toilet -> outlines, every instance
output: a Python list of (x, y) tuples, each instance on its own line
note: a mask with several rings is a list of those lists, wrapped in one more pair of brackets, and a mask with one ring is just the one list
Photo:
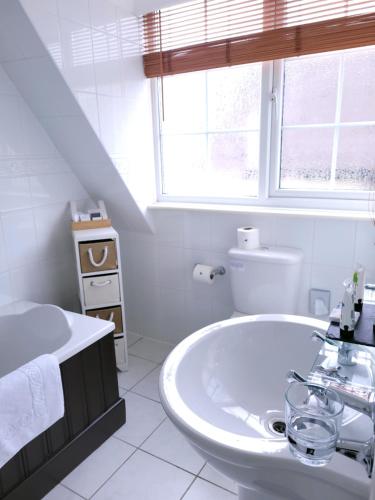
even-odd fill
[(230, 277), (235, 311), (231, 317), (269, 313), (296, 314), (303, 257), (303, 252), (296, 248), (263, 246), (255, 249), (247, 250), (236, 248), (229, 249), (229, 259)]

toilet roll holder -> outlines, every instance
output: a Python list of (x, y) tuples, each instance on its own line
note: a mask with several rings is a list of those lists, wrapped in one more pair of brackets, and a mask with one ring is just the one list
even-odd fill
[(212, 279), (217, 275), (225, 275), (226, 271), (224, 267), (225, 266), (219, 266), (215, 268), (214, 268), (210, 274), (210, 278)]

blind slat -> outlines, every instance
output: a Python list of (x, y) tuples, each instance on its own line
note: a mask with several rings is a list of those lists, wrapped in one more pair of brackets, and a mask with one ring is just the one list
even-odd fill
[(153, 77), (269, 60), (370, 45), (375, 45), (375, 0), (196, 0), (147, 14), (143, 17), (144, 37), (144, 69), (146, 77)]

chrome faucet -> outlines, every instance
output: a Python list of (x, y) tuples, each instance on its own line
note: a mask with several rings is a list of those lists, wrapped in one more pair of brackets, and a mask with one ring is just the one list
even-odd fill
[(318, 331), (314, 330), (312, 334), (312, 340), (321, 341), (338, 348), (338, 365), (345, 366), (353, 366), (357, 363), (353, 359), (354, 354), (357, 350), (353, 344), (340, 341), (336, 341), (332, 339), (328, 338), (323, 334)]

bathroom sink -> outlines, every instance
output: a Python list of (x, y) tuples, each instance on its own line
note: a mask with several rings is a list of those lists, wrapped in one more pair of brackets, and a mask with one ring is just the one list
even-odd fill
[[(174, 349), (165, 362), (160, 379), (160, 389), (162, 404), (168, 416), (194, 447), (212, 466), (239, 483), (239, 495), (241, 499), (262, 500), (363, 500), (369, 497), (369, 481), (362, 466), (336, 453), (331, 463), (325, 468), (315, 468), (307, 467), (295, 460), (290, 453), (286, 439), (280, 431), (284, 420), (284, 394), (287, 387), (286, 374), (291, 368), (307, 376), (321, 346), (310, 339), (312, 330), (326, 331), (327, 323), (309, 318), (286, 315), (258, 315), (232, 319), (211, 325), (189, 336)], [(358, 428), (360, 433), (371, 433), (371, 423), (369, 419), (349, 409), (344, 416), (343, 428), (352, 434)]]

